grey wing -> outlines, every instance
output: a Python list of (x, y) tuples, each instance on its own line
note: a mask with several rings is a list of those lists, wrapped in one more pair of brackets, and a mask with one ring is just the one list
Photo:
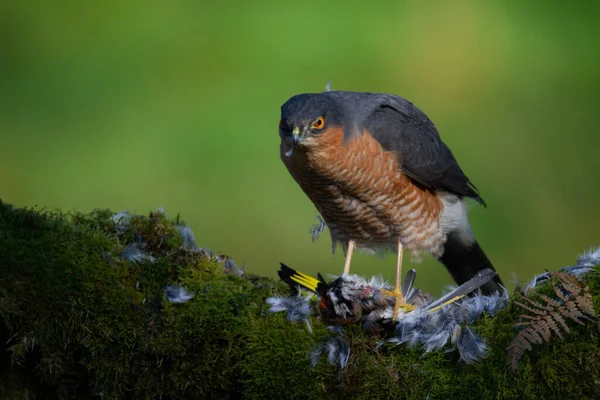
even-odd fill
[(373, 108), (365, 120), (365, 127), (386, 151), (394, 151), (398, 153), (399, 161), (404, 173), (417, 183), (429, 189), (447, 191), (463, 197), (470, 197), (485, 205), (476, 188), (463, 172), (451, 151), (442, 141), (433, 122), (419, 109), (410, 102), (397, 96), (389, 95), (375, 95)]

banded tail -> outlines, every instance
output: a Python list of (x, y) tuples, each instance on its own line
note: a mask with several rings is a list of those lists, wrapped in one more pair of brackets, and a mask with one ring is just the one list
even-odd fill
[[(456, 283), (460, 285), (466, 282), (475, 276), (481, 271), (487, 269), (495, 270), (493, 266), (479, 245), (475, 240), (471, 245), (466, 245), (460, 238), (458, 233), (454, 232), (448, 234), (447, 241), (444, 246), (444, 253), (439, 259), (445, 266)], [(482, 294), (490, 294), (497, 291), (502, 293), (504, 285), (497, 274), (493, 279), (480, 287)]]

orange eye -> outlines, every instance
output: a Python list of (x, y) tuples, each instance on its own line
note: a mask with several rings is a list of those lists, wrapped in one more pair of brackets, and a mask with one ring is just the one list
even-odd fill
[(315, 129), (321, 129), (324, 127), (325, 121), (323, 117), (322, 116), (318, 118), (313, 122), (312, 127)]

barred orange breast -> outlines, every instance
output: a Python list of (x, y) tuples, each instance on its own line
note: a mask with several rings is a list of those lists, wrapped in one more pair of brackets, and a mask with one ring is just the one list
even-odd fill
[(358, 247), (373, 249), (383, 246), (395, 245), (398, 240), (417, 257), (420, 251), (429, 251), (435, 256), (442, 254), (445, 236), (440, 227), (440, 215), (444, 204), (434, 193), (415, 184), (402, 171), (399, 162), (401, 155), (383, 150), (380, 144), (366, 130), (345, 141), (343, 127), (329, 129), (322, 134), (305, 139), (291, 154), (287, 155), (282, 142), (281, 158), (292, 176), (315, 205), (327, 224), (334, 242), (354, 240)]

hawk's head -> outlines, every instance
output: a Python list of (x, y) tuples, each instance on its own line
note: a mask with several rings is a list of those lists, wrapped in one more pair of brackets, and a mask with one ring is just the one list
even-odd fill
[(323, 93), (311, 94), (301, 94), (291, 97), (281, 108), (281, 118), (279, 128), (279, 134), (284, 145), (290, 154), (296, 148), (305, 147), (316, 144), (315, 139), (327, 134), (336, 128), (340, 128), (344, 126), (345, 114), (343, 107), (336, 97), (331, 95), (332, 91)]

